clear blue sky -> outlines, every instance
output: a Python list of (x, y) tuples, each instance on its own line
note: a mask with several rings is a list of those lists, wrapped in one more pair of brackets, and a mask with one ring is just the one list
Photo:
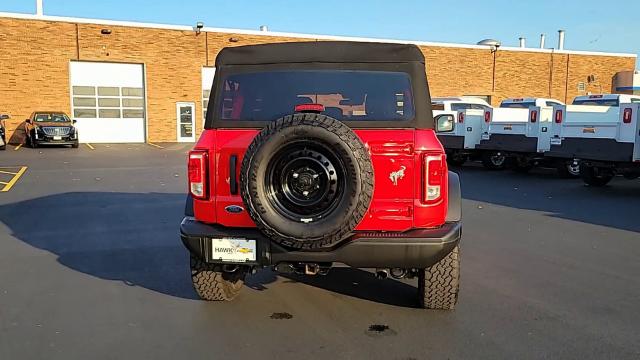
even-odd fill
[[(469, 0), (447, 1), (415, 0), (215, 0), (150, 1), (136, 0), (44, 0), (45, 15), (52, 15), (190, 25), (202, 20), (207, 26), (248, 29), (256, 29), (263, 24), (273, 31), (293, 32), (461, 43), (474, 43), (485, 38), (496, 38), (507, 46), (517, 46), (520, 35), (527, 38), (527, 46), (538, 46), (540, 33), (547, 33), (547, 47), (557, 46), (557, 29), (566, 29), (566, 49), (578, 50), (640, 53), (640, 0), (603, 1), (599, 0), (539, 0), (535, 1), (501, 0)], [(0, 0), (0, 11), (29, 13), (35, 11), (35, 0)]]

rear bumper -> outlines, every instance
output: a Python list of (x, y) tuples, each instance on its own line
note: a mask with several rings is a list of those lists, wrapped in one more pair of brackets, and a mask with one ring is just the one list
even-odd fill
[(537, 153), (537, 138), (514, 134), (491, 134), (489, 140), (482, 140), (476, 147), (476, 149), (508, 152), (527, 153)]
[(560, 145), (551, 145), (550, 151), (545, 152), (545, 156), (550, 157), (587, 160), (591, 160), (617, 162), (631, 162), (635, 144), (618, 142), (614, 139), (582, 138), (563, 138)]
[(54, 140), (51, 138), (45, 138), (43, 139), (40, 135), (40, 139), (34, 139), (34, 142), (38, 145), (72, 145), (78, 142), (78, 140), (77, 139), (73, 139), (69, 137), (64, 137), (60, 140)]
[(427, 268), (440, 261), (459, 243), (462, 232), (462, 224), (458, 222), (447, 223), (438, 229), (417, 229), (402, 233), (359, 232), (334, 248), (320, 251), (306, 251), (290, 250), (270, 241), (256, 229), (236, 228), (228, 228), (218, 225), (203, 224), (190, 217), (184, 217), (180, 227), (181, 239), (190, 252), (204, 261), (211, 262), (211, 249), (212, 239), (228, 237), (252, 239), (257, 240), (257, 261), (248, 265), (267, 266), (285, 262), (305, 262), (312, 263), (335, 262), (359, 268)]

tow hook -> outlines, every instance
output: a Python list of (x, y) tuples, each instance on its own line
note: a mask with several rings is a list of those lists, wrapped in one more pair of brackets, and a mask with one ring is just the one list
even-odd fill
[(314, 264), (305, 264), (305, 275), (317, 275), (319, 272), (320, 268), (318, 264), (312, 263)]
[(394, 268), (390, 270), (390, 275), (395, 279), (402, 279), (406, 277), (408, 272), (407, 269), (399, 268)]
[(386, 269), (376, 269), (376, 277), (379, 279), (384, 279), (388, 278), (389, 275), (389, 271)]

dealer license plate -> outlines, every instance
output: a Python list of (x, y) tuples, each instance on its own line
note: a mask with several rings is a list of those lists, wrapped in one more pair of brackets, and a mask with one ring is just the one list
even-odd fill
[(62, 140), (62, 137), (60, 136), (53, 136), (53, 140), (59, 141), (57, 140)]
[(560, 138), (553, 138), (551, 139), (550, 140), (550, 144), (553, 145), (561, 145), (562, 142)]
[(211, 256), (212, 260), (217, 260), (227, 262), (250, 262), (256, 260), (256, 240), (233, 238), (224, 238), (220, 239), (212, 239)]
[(481, 137), (482, 140), (490, 140), (490, 135), (488, 134), (482, 134)]

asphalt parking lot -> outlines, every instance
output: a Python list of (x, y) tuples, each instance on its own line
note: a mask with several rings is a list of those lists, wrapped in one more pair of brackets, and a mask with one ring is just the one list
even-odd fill
[(186, 145), (168, 144), (161, 148), (142, 145), (96, 145), (92, 148), (22, 149), (0, 153), (0, 167), (27, 168), (9, 191), (0, 192), (0, 359), (131, 359), (233, 358), (468, 359), (591, 359), (640, 359), (640, 261), (640, 181), (613, 180), (612, 185), (601, 189), (586, 188), (580, 180), (558, 179), (552, 171), (538, 170), (528, 175), (490, 172), (474, 166), (455, 169), (462, 175), (464, 224), (461, 298), (456, 312), (433, 312), (417, 309), (413, 281), (376, 280), (370, 272), (339, 268), (323, 278), (281, 277), (265, 269), (250, 277), (242, 294), (232, 303), (208, 303), (197, 300), (189, 279), (188, 256), (177, 235), (184, 205)]

